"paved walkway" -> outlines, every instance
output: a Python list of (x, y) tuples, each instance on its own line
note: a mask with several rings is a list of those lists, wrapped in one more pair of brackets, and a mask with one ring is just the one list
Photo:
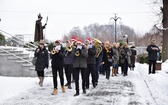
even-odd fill
[[(82, 94), (82, 89), (80, 92), (81, 94), (77, 97), (73, 96), (75, 92), (74, 88), (74, 84), (72, 84), (73, 89), (68, 89), (67, 88), (66, 93), (62, 93), (59, 84), (58, 95), (53, 96), (52, 94), (51, 96), (52, 89), (53, 91), (52, 77), (46, 77), (51, 81), (47, 81), (43, 87), (39, 87), (39, 86), (31, 88), (31, 89), (19, 95), (9, 99), (4, 102), (4, 105), (80, 105), (130, 105), (155, 105), (148, 89), (139, 71), (138, 70), (136, 71), (129, 71), (128, 76), (124, 77), (120, 74), (116, 77), (110, 77), (110, 80), (106, 80), (104, 75), (100, 75), (99, 84), (96, 88), (93, 88), (90, 84), (90, 88), (89, 91), (88, 89), (86, 94)], [(140, 93), (139, 89), (142, 89), (142, 91), (146, 91), (146, 93), (143, 98), (143, 94)], [(139, 87), (142, 85), (143, 89)]]

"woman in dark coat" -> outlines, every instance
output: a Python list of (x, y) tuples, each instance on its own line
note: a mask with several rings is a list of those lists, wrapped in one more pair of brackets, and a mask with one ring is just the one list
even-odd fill
[(43, 86), (44, 74), (44, 70), (46, 67), (47, 69), (49, 64), (48, 55), (48, 51), (44, 45), (44, 43), (41, 39), (39, 47), (35, 50), (35, 52), (34, 56), (37, 57), (36, 63), (35, 66), (35, 70), (37, 71), (37, 75), (38, 75), (40, 82), (39, 80), (39, 85), (42, 86)]
[(106, 40), (105, 45), (103, 49), (103, 56), (102, 60), (103, 68), (106, 73), (106, 79), (109, 79), (110, 75), (110, 66), (112, 66), (112, 62), (109, 61), (110, 57), (111, 59), (113, 55), (113, 51), (111, 46), (108, 40), (107, 42)]

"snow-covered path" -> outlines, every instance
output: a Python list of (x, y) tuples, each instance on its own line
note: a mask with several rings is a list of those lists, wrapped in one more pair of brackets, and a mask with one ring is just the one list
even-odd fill
[[(66, 89), (66, 93), (62, 93), (61, 91), (60, 84), (58, 89), (59, 91), (58, 95), (53, 96), (51, 93), (53, 89), (52, 78), (53, 77), (49, 77), (45, 78), (45, 82), (43, 87), (39, 87), (37, 83), (38, 83), (37, 78), (33, 78), (32, 84), (33, 85), (29, 88), (22, 88), (26, 90), (20, 90), (21, 92), (9, 98), (4, 101), (2, 101), (2, 105), (80, 105), (133, 105), (167, 105), (168, 103), (168, 93), (167, 89), (168, 85), (167, 79), (168, 81), (168, 76), (166, 67), (167, 63), (163, 64), (163, 70), (159, 71), (155, 74), (148, 75), (148, 66), (145, 64), (141, 64), (137, 63), (134, 71), (129, 71), (128, 76), (124, 77), (120, 74), (116, 77), (111, 77), (110, 80), (106, 80), (104, 75), (100, 75), (99, 84), (96, 88), (92, 88), (91, 84), (89, 91), (88, 89), (86, 94), (82, 94), (82, 89), (80, 93), (80, 96), (76, 97), (72, 96), (75, 94), (74, 83), (72, 85), (73, 89)], [(28, 79), (24, 82), (31, 80), (32, 78), (26, 78)], [(23, 87), (23, 83), (19, 85), (17, 86)], [(0, 103), (1, 105), (1, 100)]]

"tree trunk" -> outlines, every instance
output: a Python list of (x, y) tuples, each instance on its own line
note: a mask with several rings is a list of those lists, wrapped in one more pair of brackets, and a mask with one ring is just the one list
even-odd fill
[(163, 61), (167, 60), (168, 58), (168, 42), (167, 44), (168, 40), (168, 28), (167, 30), (168, 26), (168, 0), (163, 0), (163, 6), (162, 10), (163, 14), (163, 21), (162, 19), (163, 28), (166, 28), (166, 30), (163, 30), (163, 50), (162, 48), (163, 54)]

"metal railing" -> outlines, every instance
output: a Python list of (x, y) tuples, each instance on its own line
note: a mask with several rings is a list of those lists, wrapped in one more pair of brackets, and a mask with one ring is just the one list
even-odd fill
[[(8, 38), (13, 37), (11, 40), (15, 41), (20, 44), (23, 44), (23, 41), (25, 44), (25, 41), (20, 39), (9, 33), (2, 30), (0, 30), (0, 32), (1, 32), (3, 36), (8, 37)], [(26, 45), (23, 45), (29, 48), (34, 47), (32, 48), (37, 48), (37, 46), (29, 42), (26, 44), (30, 44), (28, 45), (24, 44)], [(6, 36), (6, 34), (7, 34), (7, 35)], [(15, 39), (14, 40), (14, 38), (15, 38)], [(16, 39), (17, 39), (17, 40), (16, 41)], [(30, 45), (32, 46), (29, 46)]]
[[(25, 43), (24, 41), (16, 37), (14, 35), (8, 33), (2, 30), (0, 30), (1, 33), (2, 33), (3, 36), (8, 37), (8, 38), (13, 37), (11, 40), (16, 41), (17, 43), (19, 43), (19, 44), (23, 44), (23, 42)], [(1, 51), (6, 52), (8, 54), (12, 55), (13, 56), (20, 59), (21, 60), (28, 63), (31, 63), (29, 60), (26, 60), (23, 58), (22, 57), (18, 56), (15, 54), (9, 52), (9, 51), (4, 50), (3, 48), (0, 48)], [(31, 43), (30, 42), (26, 43), (29, 44), (29, 45), (26, 45), (26, 44), (24, 46), (28, 47), (28, 48), (37, 48), (37, 46)], [(30, 47), (29, 45), (31, 45)], [(7, 34), (7, 35), (6, 34)], [(10, 36), (10, 37), (9, 36)], [(15, 38), (15, 39), (14, 39)]]

